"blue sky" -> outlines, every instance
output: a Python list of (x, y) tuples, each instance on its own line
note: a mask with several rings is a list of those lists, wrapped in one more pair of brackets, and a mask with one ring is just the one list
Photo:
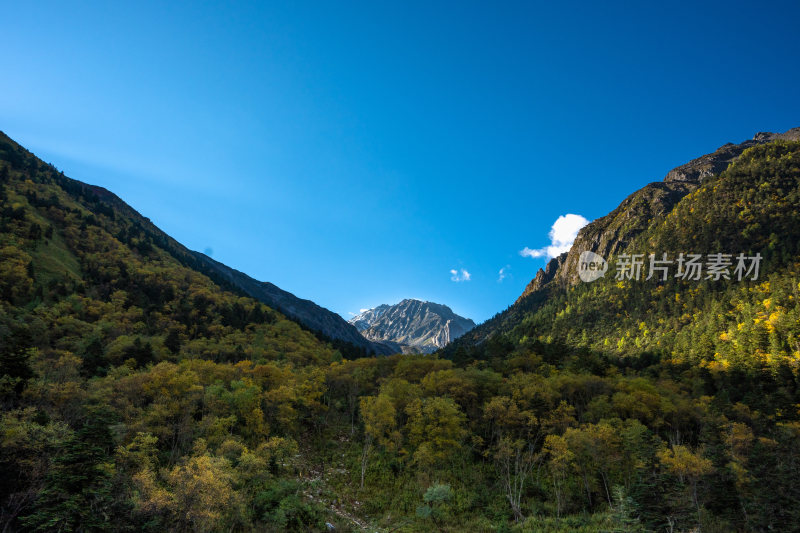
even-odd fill
[(800, 5), (796, 2), (745, 3), (361, 2), (236, 2), (36, 2), (5, 3), (0, 22), (0, 129), (70, 176), (110, 189), (189, 248), (213, 251), (213, 258), (350, 317), (348, 313), (413, 296), (448, 304), (457, 312), (481, 322), (512, 303), (546, 260), (519, 253), (548, 247), (550, 226), (562, 215), (577, 214), (591, 220), (607, 213), (631, 192), (687, 160), (760, 131), (782, 131), (800, 125)]

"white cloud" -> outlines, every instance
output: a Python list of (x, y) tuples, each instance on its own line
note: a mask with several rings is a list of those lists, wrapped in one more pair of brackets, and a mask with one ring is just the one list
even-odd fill
[(451, 269), (450, 272), (452, 281), (457, 282), (470, 281), (471, 277), (470, 273), (466, 270), (462, 268), (461, 270)]
[(347, 313), (351, 316), (356, 316), (356, 313), (350, 312)]
[(506, 266), (500, 269), (497, 281), (498, 283), (503, 281), (506, 278), (511, 276), (510, 271), (511, 269), (510, 265), (506, 265)]
[(366, 308), (362, 308), (361, 310), (360, 308), (360, 313), (363, 313), (370, 310)]
[(566, 214), (559, 217), (553, 224), (549, 233), (549, 237), (551, 241), (551, 245), (538, 249), (533, 249), (526, 247), (518, 253), (524, 257), (536, 258), (541, 257), (554, 258), (570, 249), (580, 229), (590, 222), (582, 216), (574, 214)]

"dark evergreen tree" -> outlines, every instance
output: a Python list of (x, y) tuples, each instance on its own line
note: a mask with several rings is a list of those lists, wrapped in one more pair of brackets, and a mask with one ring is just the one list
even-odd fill
[(110, 453), (113, 448), (113, 440), (108, 427), (111, 419), (106, 412), (91, 413), (84, 425), (68, 440), (62, 444), (55, 454), (46, 476), (45, 483), (30, 513), (20, 520), (29, 531), (46, 532), (58, 531), (71, 532), (94, 531), (112, 531), (117, 529), (112, 512), (114, 501), (112, 493), (112, 476), (106, 465), (112, 460)]
[(164, 341), (164, 346), (173, 354), (177, 354), (180, 350), (181, 344), (181, 340), (179, 332), (175, 329), (171, 329), (166, 337)]

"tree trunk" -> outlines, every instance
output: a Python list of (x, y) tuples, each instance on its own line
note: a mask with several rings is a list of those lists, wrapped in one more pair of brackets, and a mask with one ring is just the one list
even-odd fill
[(362, 452), (361, 467), (360, 489), (364, 488), (365, 473), (367, 468), (368, 459), (369, 453), (371, 449), (371, 438), (367, 436), (365, 439), (364, 447)]
[(590, 488), (587, 475), (585, 471), (583, 471), (583, 476), (584, 484), (586, 491), (589, 508), (590, 513), (592, 509), (592, 502)]
[(603, 481), (605, 490), (610, 508), (613, 510), (613, 505), (612, 498), (611, 498), (608, 486), (607, 477), (605, 473), (606, 472), (601, 472), (601, 474)]

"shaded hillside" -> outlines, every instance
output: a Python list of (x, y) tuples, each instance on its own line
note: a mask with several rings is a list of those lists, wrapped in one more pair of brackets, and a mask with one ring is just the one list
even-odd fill
[[(213, 358), (235, 360), (264, 342), (243, 342), (253, 334), (246, 329), (249, 324), (280, 325), (308, 347), (320, 352), (305, 357), (330, 356), (329, 349), (273, 310), (250, 298), (245, 298), (221, 277), (210, 278), (192, 254), (107, 190), (67, 178), (53, 167), (40, 161), (0, 133), (0, 152), (3, 210), (2, 238), (3, 294), (12, 330), (21, 317), (36, 317), (36, 333), (32, 338), (44, 348), (49, 342), (80, 353), (86, 342), (102, 346), (104, 355), (96, 354), (97, 363), (121, 363), (128, 344), (137, 339), (153, 348), (152, 361), (173, 359), (187, 350), (198, 350), (195, 355), (209, 355), (213, 352), (195, 340), (202, 338), (233, 342), (226, 350), (218, 345)], [(48, 323), (62, 313), (74, 313), (80, 316), (66, 326)], [(104, 320), (123, 312), (127, 326), (110, 328)], [(62, 333), (74, 337), (75, 345), (56, 340)], [(236, 331), (242, 331), (243, 338), (234, 341)], [(109, 349), (115, 354), (109, 360)]]
[[(283, 313), (313, 333), (323, 342), (330, 342), (343, 353), (352, 356), (361, 356), (376, 353), (384, 354), (393, 352), (390, 348), (367, 342), (339, 316), (307, 300), (302, 300), (272, 284), (266, 283), (261, 288), (258, 282), (239, 272), (217, 262), (200, 253), (191, 251), (155, 226), (149, 219), (141, 215), (113, 193), (101, 187), (85, 184), (66, 177), (57, 172), (51, 177), (51, 181), (83, 200), (85, 208), (100, 213), (115, 213), (127, 218), (130, 230), (134, 233), (137, 245), (143, 248), (156, 247), (170, 255), (183, 266), (204, 274), (221, 287), (242, 295), (248, 295)], [(28, 161), (32, 156), (0, 131), (0, 140), (6, 147), (3, 153), (18, 165), (32, 165)], [(114, 236), (124, 242), (132, 238), (127, 231), (117, 230)]]
[[(342, 356), (280, 313), (207, 277), (191, 254), (106, 190), (71, 180), (0, 133), (0, 402), (3, 408), (0, 424), (0, 520), (5, 531), (100, 530), (142, 529), (152, 518), (130, 517), (134, 509), (130, 495), (143, 487), (135, 482), (136, 458), (121, 459), (119, 447), (145, 445), (148, 464), (190, 469), (206, 460), (203, 450), (193, 448), (200, 427), (228, 434), (240, 423), (277, 429), (279, 416), (311, 416), (319, 397), (304, 391), (319, 390), (319, 376), (290, 369), (328, 363)], [(237, 372), (252, 375), (249, 379), (282, 387), (263, 408), (227, 407), (244, 382), (233, 379)], [(181, 529), (177, 523), (155, 529)], [(195, 516), (195, 530), (205, 519)]]

